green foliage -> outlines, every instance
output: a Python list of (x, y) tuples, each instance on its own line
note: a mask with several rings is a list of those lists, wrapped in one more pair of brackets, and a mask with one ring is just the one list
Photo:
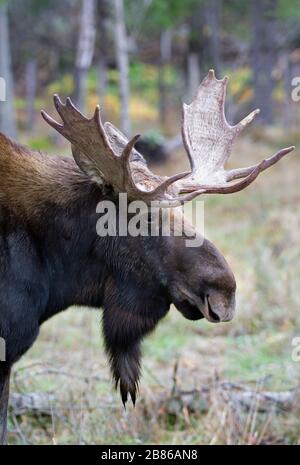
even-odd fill
[(22, 0), (24, 4), (26, 4), (27, 13), (31, 15), (38, 15), (43, 9), (53, 5), (53, 0)]
[(284, 20), (290, 19), (292, 18), (299, 17), (300, 15), (300, 1), (298, 0), (279, 0), (278, 5), (277, 13), (278, 17)]
[(250, 23), (251, 13), (250, 11), (251, 7), (251, 2), (242, 1), (238, 0), (230, 0), (222, 3), (222, 28), (225, 33), (228, 33), (228, 31), (239, 39), (245, 41), (249, 41), (251, 37), (251, 27)]
[(150, 130), (143, 134), (143, 138), (149, 145), (150, 146), (156, 147), (158, 145), (162, 145), (164, 142), (164, 138), (161, 133), (156, 130)]
[[(158, 71), (156, 67), (152, 65), (144, 64), (140, 62), (133, 62), (130, 67), (130, 73), (129, 75), (132, 88), (137, 90), (146, 94), (148, 93), (152, 94), (152, 92), (157, 90), (158, 75)], [(166, 86), (176, 86), (178, 79), (178, 74), (173, 66), (165, 66), (164, 71), (164, 82)]]
[(49, 96), (51, 96), (56, 93), (63, 95), (67, 95), (69, 96), (73, 94), (74, 88), (74, 80), (72, 75), (70, 74), (66, 74), (56, 81), (54, 81), (48, 86), (47, 91)]
[(40, 137), (36, 137), (28, 139), (26, 143), (32, 150), (43, 151), (47, 151), (52, 148), (52, 143), (49, 137), (45, 136), (38, 136)]
[(150, 21), (156, 24), (160, 27), (165, 28), (171, 27), (176, 25), (178, 21), (183, 19), (188, 16), (190, 16), (194, 7), (204, 2), (193, 0), (188, 0), (184, 1), (180, 0), (172, 0), (168, 1), (154, 0), (151, 5), (149, 9), (149, 13), (148, 17)]
[[(158, 30), (175, 27), (179, 22), (191, 16), (194, 9), (205, 2), (205, 0), (154, 0), (150, 2), (144, 2), (133, 0), (126, 0), (127, 14), (129, 20), (134, 21), (136, 17), (133, 13), (137, 10), (145, 9), (145, 14), (140, 12), (140, 16), (143, 20), (145, 27), (154, 30)], [(133, 27), (137, 25), (134, 22)]]

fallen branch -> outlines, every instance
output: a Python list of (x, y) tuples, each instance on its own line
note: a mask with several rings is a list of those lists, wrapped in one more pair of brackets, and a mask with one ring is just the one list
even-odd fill
[(239, 406), (244, 408), (249, 409), (255, 404), (257, 404), (257, 410), (260, 412), (266, 412), (275, 407), (277, 410), (288, 411), (292, 410), (296, 400), (297, 394), (296, 389), (291, 391), (283, 391), (277, 392), (267, 391), (257, 392), (253, 391), (231, 392), (226, 392), (229, 398), (234, 404), (238, 404)]
[(226, 382), (214, 382), (211, 386), (206, 386), (201, 389), (196, 389), (189, 391), (183, 391), (177, 388), (177, 365), (175, 365), (173, 381), (174, 382), (171, 394), (167, 401), (167, 412), (173, 414), (178, 414), (185, 409), (193, 413), (206, 413), (209, 409), (211, 402), (211, 396), (217, 395), (223, 398), (226, 403), (230, 403), (233, 408), (240, 410), (251, 410), (254, 406), (257, 411), (261, 413), (273, 410), (278, 413), (281, 411), (291, 411), (296, 404), (300, 394), (300, 387), (286, 391), (264, 391), (259, 389), (253, 390), (243, 385)]
[(53, 413), (53, 406), (55, 402), (55, 397), (53, 394), (43, 393), (12, 393), (10, 397), (9, 406), (15, 416), (19, 416), (28, 413), (36, 413), (40, 415), (46, 415), (51, 416)]

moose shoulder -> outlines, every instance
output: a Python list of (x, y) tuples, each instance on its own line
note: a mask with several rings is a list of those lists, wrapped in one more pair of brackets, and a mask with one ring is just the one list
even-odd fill
[(37, 337), (40, 325), (55, 314), (73, 305), (84, 305), (103, 309), (103, 334), (114, 380), (125, 404), (129, 394), (134, 404), (140, 373), (140, 345), (144, 336), (151, 332), (168, 311), (172, 302), (187, 319), (197, 320), (204, 317), (212, 322), (229, 321), (234, 316), (236, 286), (234, 276), (224, 258), (212, 243), (206, 240), (198, 247), (186, 248), (185, 237), (172, 234), (168, 237), (156, 236), (99, 236), (96, 231), (97, 205), (101, 202), (108, 200), (117, 204), (118, 194), (127, 192), (129, 201), (142, 200), (148, 204), (156, 200), (162, 202), (160, 207), (173, 207), (204, 193), (233, 193), (245, 188), (264, 170), (292, 151), (294, 147), (286, 148), (255, 166), (228, 171), (224, 169), (233, 141), (242, 128), (252, 120), (255, 112), (233, 127), (229, 126), (224, 117), (224, 104), (227, 79), (218, 81), (211, 70), (200, 86), (195, 100), (188, 106), (184, 106), (183, 139), (191, 164), (191, 171), (168, 178), (155, 175), (149, 170), (142, 156), (134, 148), (137, 137), (129, 141), (110, 123), (102, 124), (98, 106), (92, 119), (85, 118), (68, 98), (65, 105), (55, 96), (54, 102), (63, 124), (58, 123), (43, 112), (44, 119), (71, 142), (74, 159), (43, 155), (29, 150), (0, 135), (0, 336), (6, 343), (6, 362), (0, 362), (0, 440), (5, 443), (9, 377), (12, 365), (29, 349)]

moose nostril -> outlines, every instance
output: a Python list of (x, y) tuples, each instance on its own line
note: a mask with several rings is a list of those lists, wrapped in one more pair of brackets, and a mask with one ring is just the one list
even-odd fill
[(220, 316), (214, 312), (211, 306), (209, 299), (209, 294), (206, 295), (206, 299), (207, 301), (209, 314), (212, 319), (217, 322), (220, 322), (221, 320)]
[(206, 298), (205, 294), (201, 293), (200, 296), (201, 299), (203, 304), (205, 304), (205, 300)]

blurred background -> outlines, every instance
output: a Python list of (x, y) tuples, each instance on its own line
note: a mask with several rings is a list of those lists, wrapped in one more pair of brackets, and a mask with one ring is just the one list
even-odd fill
[[(238, 286), (237, 316), (233, 322), (218, 326), (184, 320), (174, 308), (144, 344), (143, 375), (138, 406), (124, 411), (118, 396), (113, 390), (102, 345), (100, 312), (76, 308), (59, 315), (43, 327), (38, 342), (14, 369), (9, 426), (9, 442), (20, 444), (260, 444), (300, 444), (299, 397), (300, 362), (293, 357), (295, 337), (300, 337), (300, 225), (299, 150), (259, 177), (250, 188), (236, 195), (205, 197), (206, 234), (224, 253), (236, 275)], [(190, 103), (201, 80), (212, 67), (218, 77), (230, 76), (226, 107), (227, 121), (234, 123), (258, 106), (261, 113), (235, 146), (230, 163), (231, 167), (248, 166), (286, 146), (300, 144), (300, 0), (294, 0), (58, 0), (0, 0), (0, 75), (6, 82), (6, 102), (0, 102), (0, 131), (36, 150), (69, 156), (69, 144), (45, 124), (40, 115), (41, 108), (54, 115), (52, 97), (55, 92), (63, 98), (69, 95), (84, 113), (91, 114), (99, 102), (104, 116), (129, 136), (140, 131), (143, 135), (138, 147), (157, 173), (171, 174), (187, 167), (187, 158), (181, 145), (180, 130), (182, 100)]]

